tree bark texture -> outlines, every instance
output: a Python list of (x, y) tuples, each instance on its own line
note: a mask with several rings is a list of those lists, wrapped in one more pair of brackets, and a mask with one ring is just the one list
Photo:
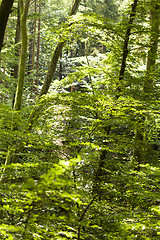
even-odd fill
[(62, 52), (61, 50), (60, 56), (60, 60), (59, 73), (59, 80), (62, 80), (63, 74), (63, 70), (62, 57)]
[(58, 61), (64, 45), (66, 43), (64, 42), (59, 42), (55, 50), (49, 66), (49, 67), (46, 78), (45, 79), (43, 86), (39, 95), (39, 97), (40, 97), (45, 94), (47, 94), (48, 91), (52, 81), (56, 68), (57, 64)]
[(119, 83), (117, 89), (118, 95), (115, 97), (119, 98), (119, 93), (120, 93), (122, 89), (121, 88), (122, 80), (123, 80), (126, 67), (126, 62), (128, 54), (128, 46), (131, 33), (133, 21), (134, 21), (136, 13), (136, 9), (138, 1), (139, 0), (134, 0), (133, 5), (132, 3), (132, 8), (130, 16), (128, 23), (128, 26), (125, 34), (125, 38), (123, 48), (122, 60), (120, 69), (119, 78)]
[[(30, 28), (31, 38), (29, 40), (29, 54), (28, 67), (28, 71), (27, 75), (33, 74), (30, 76), (30, 80), (29, 80), (31, 85), (30, 88), (31, 96), (32, 96), (34, 89), (34, 79), (33, 75), (35, 67), (35, 53), (36, 37), (36, 33), (37, 17), (35, 17), (35, 19), (31, 21), (31, 23), (29, 24), (31, 24)], [(33, 11), (36, 16), (37, 12), (37, 0), (34, 0), (34, 2), (33, 9), (29, 10), (32, 12)]]
[(39, 13), (38, 26), (38, 30), (37, 45), (37, 49), (36, 64), (36, 78), (35, 82), (36, 88), (36, 92), (37, 94), (38, 90), (37, 88), (39, 84), (38, 78), (39, 76), (39, 67), (40, 51), (40, 36), (41, 24), (41, 20), (40, 16), (41, 12), (41, 0), (39, 0)]
[(3, 43), (5, 32), (6, 27), (9, 15), (11, 13), (11, 9), (13, 5), (14, 1), (15, 0), (2, 0), (2, 2), (0, 8), (0, 53), (3, 45)]
[[(33, 57), (32, 61), (33, 59), (32, 64), (32, 68), (34, 71), (35, 63), (35, 52), (36, 38), (36, 31), (37, 19), (35, 19), (34, 22), (34, 31), (33, 46)], [(37, 0), (35, 0), (34, 9), (35, 14), (37, 14)]]
[[(50, 86), (56, 69), (57, 63), (59, 59), (60, 55), (64, 45), (65, 45), (65, 41), (59, 41), (59, 43), (58, 43), (56, 48), (55, 49), (54, 53), (49, 66), (48, 72), (43, 85), (41, 90), (39, 96), (40, 97), (45, 94), (47, 94), (48, 91)], [(70, 11), (69, 16), (75, 15), (78, 9), (79, 5), (81, 1), (82, 0), (74, 0), (72, 7)]]
[(153, 88), (153, 78), (152, 73), (153, 73), (155, 69), (155, 65), (157, 56), (158, 44), (159, 35), (160, 19), (160, 4), (158, 4), (158, 2), (154, 0), (151, 0), (151, 4), (150, 19), (151, 34), (150, 35), (150, 42), (149, 46), (147, 62), (146, 73), (146, 77), (144, 80), (144, 91), (145, 93), (149, 93), (152, 92)]
[[(18, 62), (19, 54), (20, 56), (20, 45), (19, 47), (20, 39), (20, 10), (19, 5), (18, 3), (17, 16), (17, 21), (16, 28), (15, 43), (15, 57), (17, 61)], [(13, 68), (13, 76), (14, 78), (18, 78), (18, 64), (19, 63), (16, 63)]]
[[(30, 75), (32, 73), (33, 69), (33, 52), (34, 38), (34, 21), (33, 21), (29, 24), (31, 24), (30, 27), (31, 38), (29, 40), (29, 54), (28, 59), (29, 57), (28, 61), (27, 66), (27, 75)], [(31, 83), (32, 85), (32, 82)], [(32, 90), (32, 87), (31, 88)]]
[(18, 81), (16, 93), (15, 100), (14, 108), (17, 112), (18, 111), (21, 109), (22, 100), (23, 90), (25, 75), (26, 58), (27, 52), (27, 28), (26, 24), (28, 12), (30, 1), (31, 0), (26, 0), (24, 4), (24, 1), (22, 0), (20, 0), (20, 22), (21, 34), (21, 38), (22, 42), (21, 47), (20, 61), (18, 77)]
[(88, 210), (93, 203), (97, 197), (99, 195), (96, 194), (90, 202), (83, 211), (78, 221), (79, 221), (78, 232), (77, 236), (77, 240), (80, 240), (81, 238), (80, 234), (81, 236), (81, 222), (84, 218)]

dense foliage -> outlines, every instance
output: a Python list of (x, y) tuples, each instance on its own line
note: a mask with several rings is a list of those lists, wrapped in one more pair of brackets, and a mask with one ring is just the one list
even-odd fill
[[(160, 169), (159, 165), (160, 155), (159, 75), (159, 22), (160, 4), (158, 0), (120, 1), (108, 0), (84, 0), (80, 2), (77, 14), (72, 14), (73, 4), (79, 1), (36, 0), (32, 1), (24, 0), (15, 1), (9, 17), (0, 58), (0, 81), (1, 85), (0, 96), (0, 165), (0, 239), (12, 240), (17, 239), (39, 239), (112, 240), (118, 240), (147, 239), (158, 240), (160, 236)], [(22, 18), (26, 15), (26, 23), (28, 40), (27, 51), (24, 56), (25, 68), (20, 65), (22, 57), (24, 41), (22, 33), (20, 39), (19, 23), (22, 32)], [(18, 110), (16, 106), (18, 88), (20, 80), (24, 81), (22, 100)], [(47, 93), (41, 94), (44, 83), (53, 74)], [(55, 63), (56, 68), (55, 72), (50, 70), (51, 62)], [(20, 75), (20, 70), (25, 70), (24, 79)], [(24, 14), (28, 2), (30, 11)], [(19, 63), (19, 74), (15, 74)], [(57, 63), (55, 59), (57, 53)]]

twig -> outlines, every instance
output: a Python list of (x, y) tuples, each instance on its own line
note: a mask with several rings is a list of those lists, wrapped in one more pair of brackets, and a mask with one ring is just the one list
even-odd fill
[[(85, 218), (84, 217), (87, 212), (89, 208), (97, 197), (98, 195), (99, 194), (95, 195), (91, 201), (86, 207), (83, 211), (79, 219), (79, 223), (80, 222)], [(78, 229), (78, 231), (77, 240), (80, 240), (81, 227), (81, 223), (80, 223)]]

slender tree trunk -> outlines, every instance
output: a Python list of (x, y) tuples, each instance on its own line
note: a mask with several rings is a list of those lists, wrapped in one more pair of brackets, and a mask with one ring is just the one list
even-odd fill
[(62, 80), (62, 74), (63, 70), (62, 59), (62, 52), (61, 50), (60, 56), (60, 60), (59, 73), (59, 80)]
[(160, 18), (160, 6), (157, 1), (153, 0), (151, 0), (151, 4), (150, 19), (151, 31), (149, 48), (148, 53), (147, 63), (146, 72), (146, 77), (144, 80), (144, 91), (146, 94), (150, 94), (153, 90), (153, 73), (155, 69), (155, 65), (157, 57), (158, 43), (159, 36)]
[[(23, 0), (21, 0), (19, 1), (20, 7), (20, 19), (21, 37), (22, 42), (21, 46), (20, 63), (19, 67), (18, 80), (17, 89), (15, 99), (14, 108), (17, 112), (18, 111), (21, 109), (22, 99), (23, 89), (25, 74), (25, 67), (27, 51), (27, 28), (26, 23), (28, 12), (30, 0), (25, 0), (25, 4)], [(13, 159), (14, 158), (16, 158), (15, 153), (16, 146), (12, 146), (12, 147), (8, 149), (8, 152), (6, 158), (5, 165), (9, 165)], [(14, 128), (13, 130), (18, 128), (18, 126), (14, 126), (13, 128)], [(2, 177), (3, 179), (3, 174)]]
[(82, 222), (84, 218), (91, 205), (93, 204), (98, 195), (97, 193), (92, 199), (90, 202), (85, 208), (82, 212), (78, 221), (79, 223), (77, 236), (77, 240), (80, 240), (81, 238), (81, 220)]
[(131, 33), (132, 27), (133, 22), (136, 14), (136, 9), (138, 1), (139, 0), (134, 0), (133, 4), (132, 5), (132, 9), (128, 23), (128, 26), (125, 34), (125, 38), (123, 48), (122, 60), (121, 65), (119, 76), (119, 83), (118, 85), (116, 98), (118, 99), (119, 97), (119, 95), (122, 89), (121, 88), (123, 87), (123, 83), (124, 75), (126, 67), (126, 62), (128, 54), (128, 46)]
[(29, 8), (30, 0), (25, 0), (25, 4), (23, 0), (20, 0), (20, 22), (21, 34), (21, 38), (22, 42), (21, 47), (20, 61), (18, 77), (18, 81), (16, 93), (14, 107), (15, 110), (18, 111), (21, 109), (22, 99), (24, 82), (25, 74), (26, 59), (27, 51), (27, 28), (26, 24), (28, 12)]
[(2, 2), (0, 6), (0, 53), (3, 45), (3, 43), (5, 32), (6, 27), (9, 15), (11, 13), (11, 9), (13, 5), (14, 0), (2, 0)]
[(30, 90), (30, 96), (32, 97), (34, 85), (33, 76), (34, 68), (33, 64), (34, 60), (34, 37), (35, 39), (34, 33), (35, 35), (34, 28), (34, 21), (32, 21), (31, 24), (30, 28), (31, 38), (29, 40), (29, 57), (27, 65), (28, 65), (27, 68), (27, 75), (29, 76)]
[[(40, 92), (39, 97), (40, 97), (45, 94), (47, 94), (48, 91), (50, 86), (56, 69), (57, 63), (59, 59), (61, 52), (65, 44), (65, 41), (59, 41), (59, 42), (56, 47), (52, 58), (50, 64), (47, 75), (45, 79), (44, 83)], [(81, 1), (82, 0), (74, 0), (72, 7), (70, 11), (69, 16), (75, 15), (78, 9), (79, 5)]]
[(34, 21), (33, 21), (29, 24), (31, 24), (30, 27), (31, 38), (29, 40), (29, 57), (27, 65), (28, 65), (27, 68), (27, 75), (30, 75), (32, 73), (33, 69), (32, 65), (33, 67), (33, 46), (34, 38), (33, 40), (34, 36)]
[[(20, 10), (19, 5), (18, 3), (17, 14), (17, 21), (16, 28), (15, 43), (15, 57), (17, 61), (18, 62), (18, 60), (20, 53), (20, 45), (19, 47), (20, 39)], [(19, 63), (17, 63), (16, 63), (13, 68), (13, 76), (16, 80), (18, 77), (18, 64)]]
[(85, 42), (81, 42), (81, 56), (85, 56)]
[[(35, 17), (34, 24), (34, 30), (33, 45), (33, 51), (32, 66), (33, 71), (35, 67), (35, 50), (36, 36), (36, 30), (37, 20)], [(35, 0), (34, 11), (36, 15), (37, 12), (37, 0)]]
[[(16, 28), (15, 43), (15, 58), (17, 62), (14, 64), (13, 69), (13, 77), (16, 79), (18, 79), (18, 66), (19, 68), (18, 62), (20, 54), (20, 44), (19, 46), (20, 40), (20, 8), (18, 3), (17, 14), (17, 21)], [(14, 107), (15, 97), (15, 90), (14, 93), (12, 103), (12, 108)], [(15, 87), (16, 89), (16, 85), (15, 83)]]
[[(126, 67), (126, 63), (128, 54), (128, 46), (132, 28), (133, 22), (135, 18), (138, 0), (134, 0), (133, 5), (132, 3), (132, 8), (128, 23), (125, 35), (124, 43), (123, 46), (122, 59), (119, 76), (119, 82), (118, 86), (116, 90), (116, 101), (119, 98), (123, 87), (123, 81)], [(101, 194), (101, 189), (100, 185), (101, 181), (101, 178), (104, 174), (104, 170), (106, 162), (106, 158), (108, 153), (108, 151), (104, 149), (104, 150), (101, 151), (98, 167), (96, 172), (95, 173), (95, 182), (93, 186), (93, 192), (97, 191), (98, 188), (99, 194), (100, 196)], [(111, 126), (106, 126), (105, 128), (106, 136), (110, 134), (111, 130)], [(107, 144), (108, 143), (104, 144), (107, 145)]]
[[(37, 20), (35, 17), (34, 24), (34, 31), (33, 46), (33, 57), (32, 61), (33, 59), (32, 64), (32, 68), (34, 71), (35, 63), (35, 50), (36, 36), (36, 30)], [(35, 0), (35, 11), (34, 9), (36, 15), (37, 13), (37, 0)]]
[[(30, 78), (31, 88), (30, 86), (31, 96), (32, 96), (34, 88), (34, 79), (33, 75), (35, 67), (35, 51), (36, 35), (36, 24), (37, 20), (36, 17), (35, 18), (32, 22), (31, 20), (30, 33), (31, 31), (31, 37), (29, 41), (29, 54), (28, 69), (28, 73), (27, 73), (28, 75), (32, 74)], [(32, 8), (31, 11), (34, 12), (35, 15), (37, 14), (37, 0), (34, 0), (33, 10)]]
[(40, 51), (40, 38), (41, 22), (41, 17), (40, 19), (41, 11), (41, 0), (39, 0), (39, 12), (38, 27), (38, 32), (37, 45), (37, 49), (36, 64), (36, 78), (35, 82), (36, 88), (36, 93), (38, 93), (38, 87), (39, 83), (38, 79), (39, 75), (39, 67)]
[[(21, 34), (22, 42), (21, 51), (20, 62), (19, 73), (17, 89), (15, 100), (14, 109), (17, 111), (19, 111), (21, 107), (24, 81), (25, 73), (25, 65), (27, 50), (27, 30), (26, 23), (27, 15), (29, 7), (30, 0), (25, 0), (25, 6), (23, 0), (20, 0), (20, 4), (21, 24), (21, 29), (22, 33)], [(48, 71), (49, 72), (47, 76), (50, 76), (51, 73), (53, 77), (53, 75), (55, 70), (51, 70), (51, 64), (55, 65), (54, 60), (57, 62), (61, 52), (63, 44), (60, 42), (58, 44), (53, 57), (51, 61), (50, 67)], [(5, 165), (9, 165), (14, 157), (15, 153), (16, 146), (14, 146), (9, 149), (7, 154), (6, 159)], [(37, 114), (36, 109), (34, 109), (30, 116), (28, 121), (29, 123), (28, 130), (32, 130), (33, 123), (36, 117), (34, 116)], [(75, 0), (71, 9), (70, 14), (72, 13), (75, 14), (80, 2), (80, 0)], [(44, 83), (45, 94), (47, 93), (51, 83), (52, 78), (48, 79), (47, 77)], [(1, 180), (3, 180), (3, 175), (2, 173)], [(48, 84), (47, 86), (48, 82), (49, 80), (49, 86)], [(42, 95), (43, 91), (40, 96)]]

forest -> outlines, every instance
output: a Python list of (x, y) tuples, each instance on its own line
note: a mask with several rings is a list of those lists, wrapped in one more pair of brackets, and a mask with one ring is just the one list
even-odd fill
[(160, 46), (159, 42), (160, 28), (160, 0), (0, 0), (0, 180), (0, 239), (5, 240), (116, 240), (160, 240), (160, 99)]

